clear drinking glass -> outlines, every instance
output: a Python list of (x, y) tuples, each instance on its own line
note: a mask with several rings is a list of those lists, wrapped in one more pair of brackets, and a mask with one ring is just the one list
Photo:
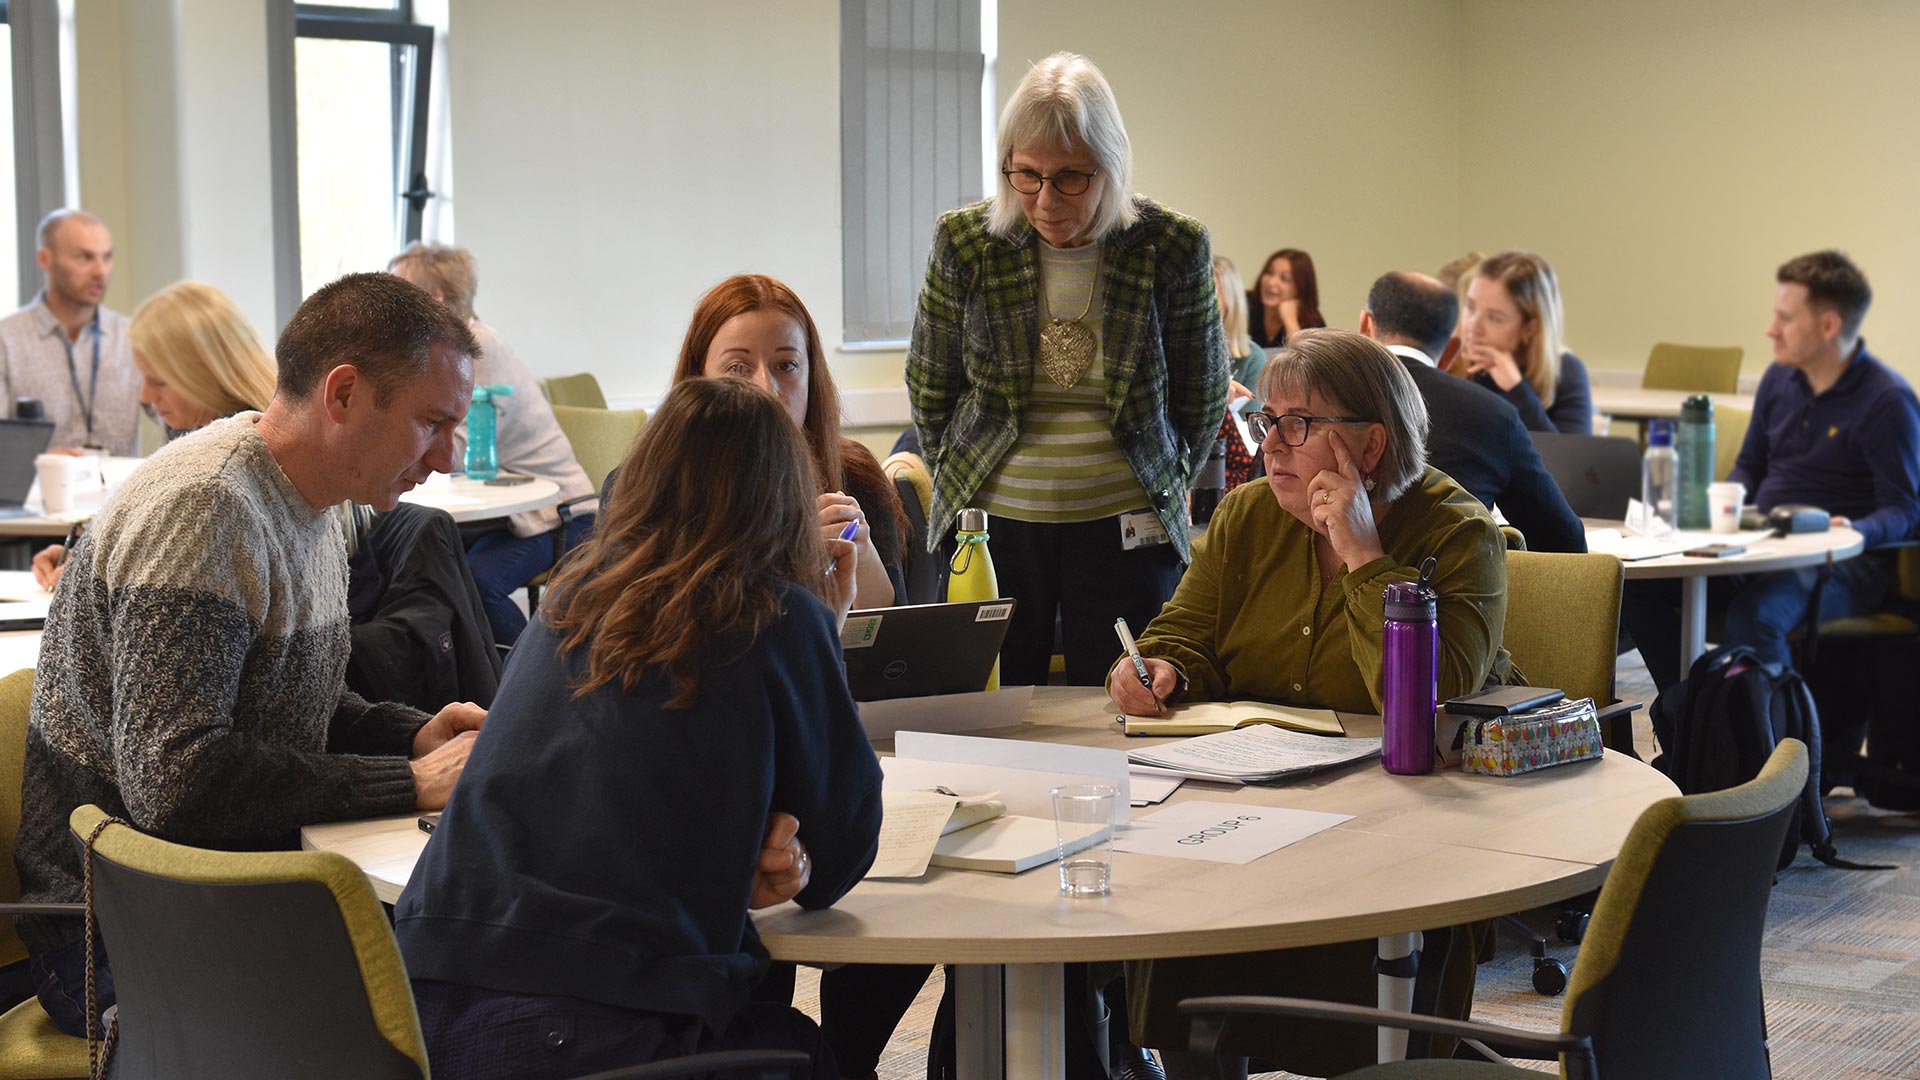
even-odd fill
[(1113, 829), (1111, 823), (1117, 791), (1113, 785), (1088, 784), (1058, 787), (1051, 791), (1060, 854), (1059, 867), (1061, 894), (1073, 898), (1106, 896), (1110, 891)]

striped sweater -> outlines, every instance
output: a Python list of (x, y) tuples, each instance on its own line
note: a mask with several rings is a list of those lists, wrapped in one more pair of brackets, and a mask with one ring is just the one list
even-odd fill
[[(254, 425), (259, 413), (241, 413), (169, 444), (132, 475), (74, 547), (49, 611), (34, 690), (23, 777), (22, 820), (15, 857), (26, 902), (72, 902), (81, 899), (81, 861), (66, 824), (74, 806), (93, 802), (154, 836), (223, 849), (285, 846), (302, 823), (409, 811), (416, 797), (407, 753), (426, 715), (405, 706), (368, 704), (343, 687), (349, 647), (344, 544), (330, 514), (307, 503), (278, 465)], [(31, 950), (49, 950), (81, 937), (80, 919), (22, 919), (17, 928)]]

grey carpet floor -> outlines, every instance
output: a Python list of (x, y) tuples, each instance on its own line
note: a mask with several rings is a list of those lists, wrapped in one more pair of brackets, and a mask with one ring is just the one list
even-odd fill
[[(1840, 854), (1856, 861), (1897, 864), (1893, 871), (1859, 872), (1828, 868), (1804, 854), (1780, 876), (1772, 899), (1762, 961), (1775, 1076), (1787, 1080), (1841, 1080), (1920, 1079), (1920, 815), (1880, 812), (1840, 789), (1827, 801)], [(1487, 1022), (1540, 1029), (1558, 1028), (1561, 1000), (1537, 995), (1530, 986), (1531, 960), (1518, 936), (1505, 935), (1497, 959), (1479, 969), (1474, 1016)], [(937, 970), (894, 1035), (878, 1071), (883, 1080), (915, 1080), (924, 1076), (927, 1035), (942, 986)], [(1617, 676), (1620, 696), (1649, 700), (1654, 689), (1636, 652), (1623, 655)], [(817, 1018), (817, 980), (802, 968), (795, 1004)], [(1644, 759), (1652, 757), (1654, 742), (1644, 709), (1636, 714), (1636, 743)], [(1552, 951), (1571, 963), (1577, 950), (1557, 944)]]

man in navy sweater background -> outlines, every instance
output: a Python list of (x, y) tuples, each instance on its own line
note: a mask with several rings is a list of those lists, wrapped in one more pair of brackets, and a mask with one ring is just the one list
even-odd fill
[[(1883, 599), (1892, 571), (1890, 555), (1873, 551), (1888, 542), (1912, 538), (1920, 526), (1920, 408), (1907, 381), (1869, 353), (1859, 331), (1873, 297), (1865, 276), (1845, 254), (1831, 250), (1800, 256), (1779, 267), (1770, 336), (1775, 360), (1760, 382), (1751, 423), (1729, 479), (1746, 485), (1750, 499), (1763, 511), (1788, 503), (1812, 504), (1830, 512), (1834, 526), (1850, 526), (1861, 533), (1867, 554), (1832, 565), (1820, 598), (1821, 621), (1869, 611)], [(1789, 662), (1788, 635), (1806, 621), (1817, 570), (1807, 569), (1709, 580), (1709, 605), (1726, 613), (1722, 644), (1746, 644), (1770, 662)], [(1678, 590), (1675, 582), (1629, 582), (1621, 616), (1661, 690), (1678, 681)]]
[(1448, 374), (1437, 368), (1459, 344), (1453, 339), (1460, 305), (1456, 293), (1434, 278), (1417, 273), (1390, 273), (1375, 280), (1358, 328), (1401, 358), (1428, 407), (1431, 425), (1426, 444), (1429, 464), (1449, 475), (1490, 509), (1497, 505), (1507, 521), (1525, 536), (1529, 551), (1585, 552), (1584, 529), (1544, 464), (1516, 409), (1501, 396), (1474, 382)]

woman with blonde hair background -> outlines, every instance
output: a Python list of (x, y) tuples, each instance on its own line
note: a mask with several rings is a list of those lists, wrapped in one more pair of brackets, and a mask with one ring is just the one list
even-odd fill
[(1506, 398), (1516, 408), (1529, 431), (1591, 434), (1594, 421), (1588, 376), (1582, 361), (1564, 348), (1564, 316), (1556, 274), (1542, 257), (1528, 252), (1508, 251), (1486, 258), (1472, 270), (1464, 292), (1462, 348), (1455, 368)]
[[(134, 313), (128, 329), (134, 365), (143, 379), (139, 401), (157, 416), (171, 439), (205, 426), (213, 420), (247, 410), (264, 410), (274, 395), (277, 371), (251, 325), (231, 298), (213, 285), (190, 281), (173, 284), (150, 297)], [(51, 589), (59, 579), (67, 548), (57, 543), (38, 552), (32, 560), (33, 573), (43, 587)]]
[(1232, 377), (1229, 396), (1229, 415), (1223, 421), (1217, 437), (1225, 442), (1225, 490), (1231, 490), (1256, 476), (1258, 462), (1241, 437), (1232, 417), (1234, 401), (1251, 402), (1252, 392), (1268, 359), (1267, 351), (1252, 340), (1248, 327), (1247, 293), (1242, 279), (1230, 257), (1216, 255), (1213, 260), (1214, 283), (1229, 354)]

